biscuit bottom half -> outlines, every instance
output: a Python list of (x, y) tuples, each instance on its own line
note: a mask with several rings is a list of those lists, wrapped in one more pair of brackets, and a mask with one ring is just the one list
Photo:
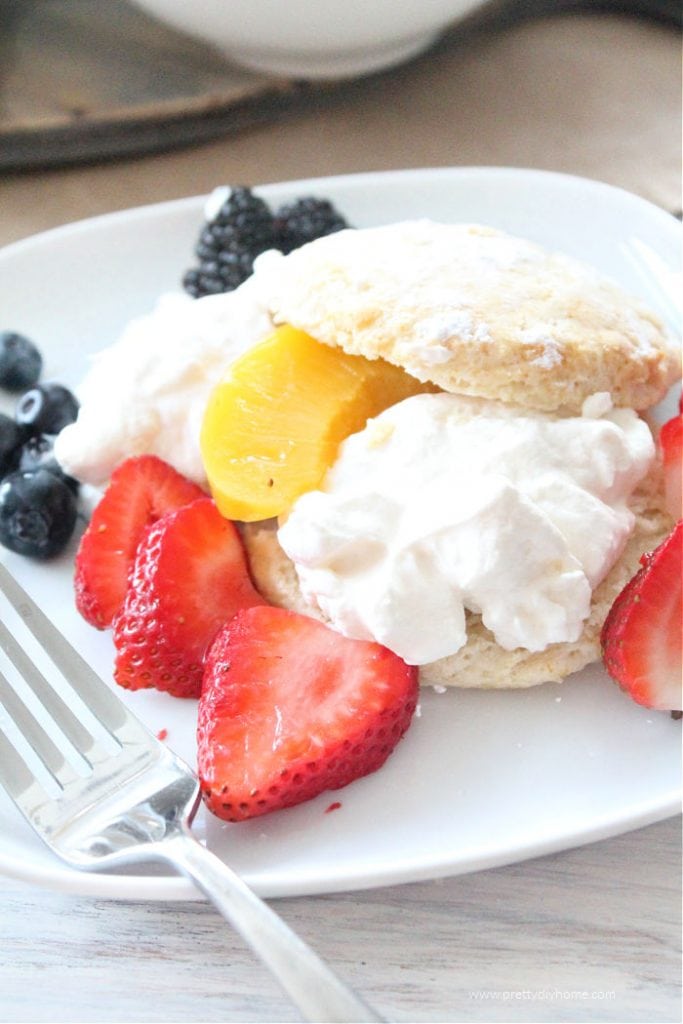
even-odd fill
[[(551, 681), (558, 682), (589, 664), (600, 659), (600, 633), (602, 625), (615, 598), (638, 570), (641, 554), (653, 550), (673, 528), (673, 520), (664, 509), (661, 470), (658, 466), (634, 493), (630, 506), (635, 516), (634, 528), (620, 558), (593, 593), (590, 613), (578, 642), (553, 644), (541, 652), (530, 652), (522, 648), (507, 650), (500, 647), (477, 614), (467, 613), (467, 642), (456, 654), (420, 667), (420, 681), (422, 685), (491, 689), (525, 688)], [(276, 519), (263, 522), (244, 524), (241, 528), (254, 582), (263, 596), (272, 603), (326, 621), (320, 611), (306, 602), (301, 594), (295, 567), (278, 543)]]

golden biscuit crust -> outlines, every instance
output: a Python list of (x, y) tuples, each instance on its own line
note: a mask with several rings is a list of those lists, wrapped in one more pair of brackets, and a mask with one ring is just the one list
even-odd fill
[(288, 322), (326, 344), (369, 358), (382, 358), (448, 391), (493, 399), (546, 411), (579, 412), (584, 399), (598, 391), (610, 392), (614, 404), (643, 410), (658, 402), (680, 373), (680, 353), (656, 315), (608, 280), (577, 261), (486, 226), (461, 224), (447, 225), (421, 220), (374, 228), (342, 231), (305, 245), (273, 264), (270, 308), (275, 322)]

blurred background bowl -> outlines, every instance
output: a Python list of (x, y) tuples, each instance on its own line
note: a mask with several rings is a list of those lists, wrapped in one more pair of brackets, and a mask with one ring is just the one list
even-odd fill
[(213, 46), (234, 62), (261, 72), (286, 77), (317, 79), (343, 78), (366, 74), (400, 64), (428, 48), (447, 27), (484, 4), (485, 0), (133, 0), (140, 8), (171, 26)]

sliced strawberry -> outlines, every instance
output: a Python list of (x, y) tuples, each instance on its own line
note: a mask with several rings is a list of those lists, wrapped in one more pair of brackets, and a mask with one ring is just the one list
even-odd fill
[(348, 639), (311, 618), (268, 605), (241, 611), (220, 631), (208, 653), (198, 719), (198, 767), (204, 800), (211, 811), (225, 820), (240, 821), (311, 799), (327, 789), (337, 789), (381, 767), (409, 726), (417, 703), (418, 671), (377, 643)]
[(676, 519), (680, 518), (683, 514), (683, 486), (682, 482), (683, 462), (683, 416), (679, 415), (666, 422), (660, 430), (659, 441), (664, 469), (665, 499), (667, 511)]
[(110, 626), (124, 601), (129, 575), (139, 542), (145, 529), (166, 512), (183, 506), (204, 495), (204, 491), (156, 456), (143, 455), (127, 459), (117, 467), (103, 496), (93, 512), (90, 522), (81, 539), (75, 562), (75, 593), (77, 609), (89, 623), (100, 629)]
[(683, 525), (681, 520), (667, 538), (653, 552), (641, 557), (642, 567), (615, 600), (602, 629), (601, 640), (605, 667), (609, 673), (637, 703), (660, 710), (680, 710), (682, 706), (682, 565)]
[(263, 602), (250, 580), (241, 539), (234, 524), (220, 515), (212, 499), (204, 497), (164, 516), (148, 528), (139, 546), (123, 607), (115, 619), (113, 637), (116, 653), (114, 674), (117, 682), (127, 689), (156, 688), (180, 697), (198, 697), (201, 689), (204, 656), (217, 631), (238, 609)]

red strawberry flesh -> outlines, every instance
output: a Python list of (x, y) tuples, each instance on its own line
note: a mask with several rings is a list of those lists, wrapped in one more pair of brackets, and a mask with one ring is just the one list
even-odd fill
[(683, 522), (679, 522), (669, 536), (652, 552), (641, 559), (642, 567), (616, 599), (603, 626), (601, 637), (604, 663), (608, 672), (630, 695), (638, 704), (661, 710), (680, 710), (682, 705), (682, 620)]
[(417, 704), (418, 670), (379, 644), (345, 638), (317, 621), (284, 609), (261, 605), (241, 612), (219, 632), (208, 654), (198, 720), (198, 765), (204, 799), (212, 812), (228, 821), (239, 821), (308, 800), (328, 789), (336, 789), (380, 768), (407, 729)]
[(81, 539), (76, 557), (74, 584), (77, 610), (90, 624), (100, 629), (108, 628), (123, 604), (138, 544), (146, 528), (166, 512), (187, 504), (205, 495), (203, 490), (156, 456), (142, 455), (127, 459), (117, 467)]
[(204, 497), (162, 517), (148, 529), (140, 544), (123, 606), (115, 619), (113, 636), (116, 652), (114, 677), (126, 689), (156, 688), (179, 697), (198, 697), (201, 689), (204, 656), (217, 631), (238, 609), (262, 602), (249, 577), (244, 549), (235, 525), (221, 516), (211, 498)]

